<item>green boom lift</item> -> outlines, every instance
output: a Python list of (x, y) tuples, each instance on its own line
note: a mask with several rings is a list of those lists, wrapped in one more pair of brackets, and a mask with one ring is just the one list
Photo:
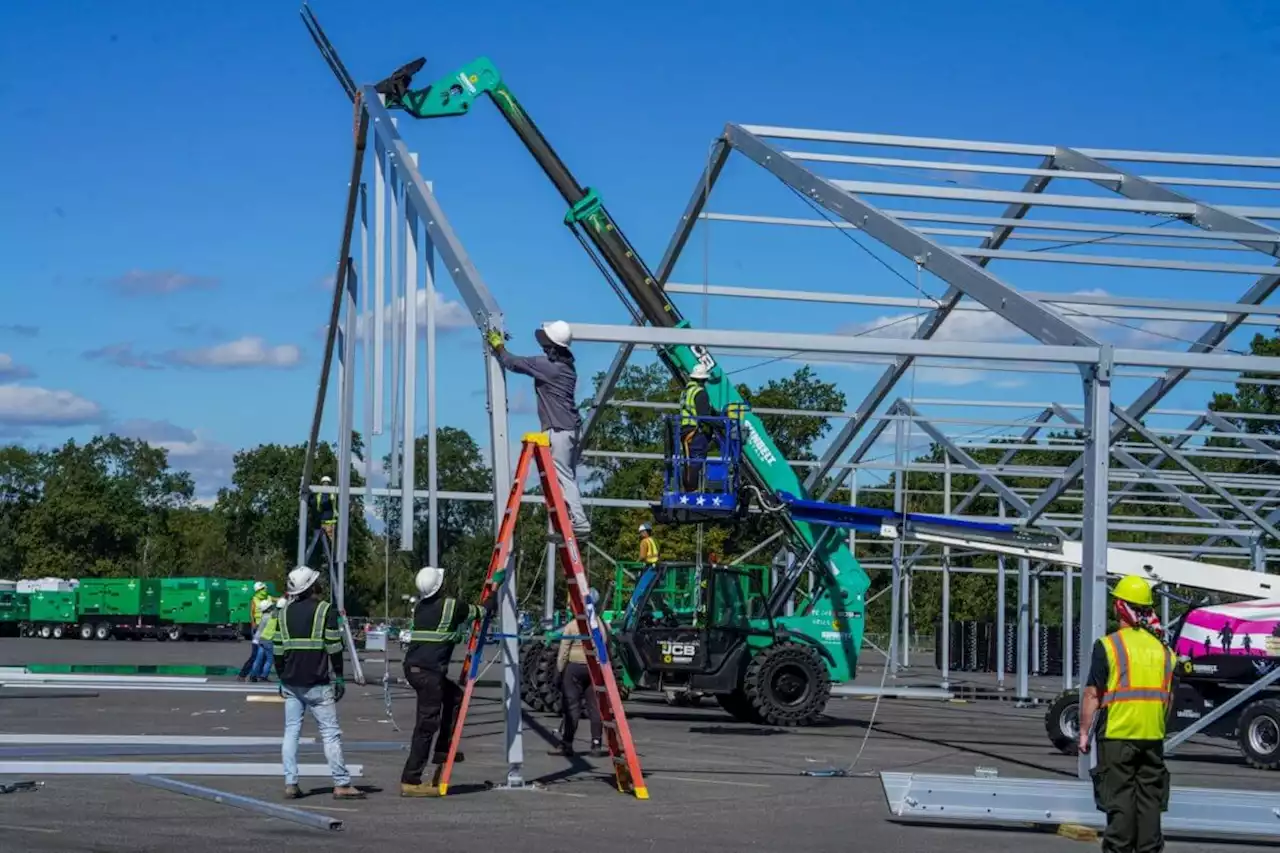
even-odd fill
[[(852, 680), (863, 633), (864, 599), (869, 580), (841, 537), (828, 527), (811, 525), (780, 513), (796, 551), (804, 555), (770, 593), (763, 611), (743, 614), (733, 593), (744, 581), (732, 567), (711, 567), (705, 584), (704, 620), (686, 625), (644, 626), (641, 618), (625, 623), (616, 638), (638, 685), (684, 680), (690, 688), (715, 693), (722, 706), (736, 717), (782, 725), (808, 725), (824, 711), (831, 683)], [(425, 65), (425, 58), (410, 63), (376, 86), (388, 106), (423, 120), (467, 115), (478, 98), (488, 96), (570, 207), (565, 219), (601, 269), (611, 272), (634, 319), (656, 326), (685, 328), (689, 326), (615, 222), (595, 190), (580, 185), (506, 85), (492, 62), (482, 57), (424, 88), (411, 88), (413, 76)], [(804, 487), (762, 425), (704, 347), (671, 346), (659, 350), (661, 358), (680, 382), (699, 363), (711, 372), (708, 390), (716, 410), (741, 412), (744, 466), (749, 481), (768, 496), (783, 492), (803, 498)], [(817, 589), (793, 613), (786, 613), (805, 570), (816, 571)], [(647, 601), (632, 601), (635, 614), (645, 613)]]

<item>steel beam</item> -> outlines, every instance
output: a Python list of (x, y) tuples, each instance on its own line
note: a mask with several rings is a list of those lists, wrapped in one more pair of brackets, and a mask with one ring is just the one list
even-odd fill
[[(46, 776), (51, 775), (94, 775), (125, 776), (148, 775), (183, 776), (252, 776), (283, 777), (282, 763), (216, 762), (147, 762), (75, 761), (0, 761), (0, 775)], [(299, 777), (318, 778), (329, 778), (331, 774), (328, 764), (298, 764)], [(363, 775), (363, 765), (349, 764), (346, 769), (354, 779)]]
[[(819, 464), (805, 481), (806, 490), (812, 490), (827, 473), (857, 435), (867, 418), (877, 410), (913, 362), (911, 356), (898, 359), (887, 368), (856, 408), (854, 417), (841, 428), (820, 457)], [(962, 289), (953, 286), (948, 289), (941, 302), (918, 326), (913, 336), (920, 340), (930, 339), (959, 304), (963, 293)], [(981, 244), (983, 248), (998, 249), (1010, 238), (1015, 226), (1007, 225), (997, 229)], [(1002, 215), (1012, 223), (1020, 222), (1030, 210), (1029, 204), (1011, 205)], [(1024, 193), (1040, 194), (1050, 182), (1046, 177), (1032, 177), (1024, 187)], [(976, 266), (985, 267), (990, 260), (978, 259)], [(1052, 161), (1046, 158), (1044, 166), (1051, 165)], [(854, 227), (860, 227), (853, 223), (846, 223)]]
[[(1081, 707), (1084, 701), (1083, 690), (1088, 680), (1091, 650), (1094, 642), (1106, 633), (1107, 615), (1106, 605), (1108, 548), (1107, 529), (1108, 474), (1110, 462), (1110, 426), (1112, 365), (1105, 361), (1096, 367), (1084, 372), (1085, 422), (1086, 448), (1081, 458), (1085, 461), (1084, 508), (1081, 561), (1081, 646), (1079, 660), (1078, 682), (1081, 686)], [(1081, 780), (1089, 779), (1092, 764), (1096, 757), (1096, 750), (1079, 755), (1078, 775)], [(1064, 672), (1071, 669), (1071, 660), (1064, 657)], [(1071, 633), (1071, 623), (1064, 622), (1064, 632)]]
[(263, 801), (240, 794), (236, 794), (153, 775), (135, 775), (131, 778), (136, 783), (214, 802), (327, 831), (334, 831), (343, 829), (343, 821), (337, 818)]

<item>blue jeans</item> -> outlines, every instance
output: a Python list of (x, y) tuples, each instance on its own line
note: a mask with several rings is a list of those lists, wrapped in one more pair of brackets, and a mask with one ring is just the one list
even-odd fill
[(270, 676), (273, 660), (273, 643), (269, 641), (259, 641), (254, 647), (254, 654), (253, 665), (250, 673), (250, 677), (265, 678)]
[(345, 787), (351, 785), (351, 779), (344, 762), (334, 689), (332, 683), (305, 688), (282, 684), (281, 688), (285, 699), (285, 728), (282, 746), (282, 758), (286, 785), (296, 785), (298, 781), (298, 769), (297, 752), (305, 711), (309, 710), (316, 721), (323, 745), (323, 749), (335, 787)]

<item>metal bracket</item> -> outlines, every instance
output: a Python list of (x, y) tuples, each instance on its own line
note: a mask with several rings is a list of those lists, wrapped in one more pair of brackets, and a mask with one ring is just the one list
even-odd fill
[(565, 217), (565, 224), (571, 226), (587, 219), (599, 212), (603, 205), (602, 201), (597, 191), (587, 186), (583, 198), (573, 204)]

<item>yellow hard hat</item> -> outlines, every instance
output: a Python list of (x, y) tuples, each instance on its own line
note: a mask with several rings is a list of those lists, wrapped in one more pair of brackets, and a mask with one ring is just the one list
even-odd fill
[(1149, 607), (1153, 605), (1153, 597), (1150, 584), (1141, 576), (1131, 575), (1119, 579), (1111, 593), (1117, 598), (1135, 605)]

